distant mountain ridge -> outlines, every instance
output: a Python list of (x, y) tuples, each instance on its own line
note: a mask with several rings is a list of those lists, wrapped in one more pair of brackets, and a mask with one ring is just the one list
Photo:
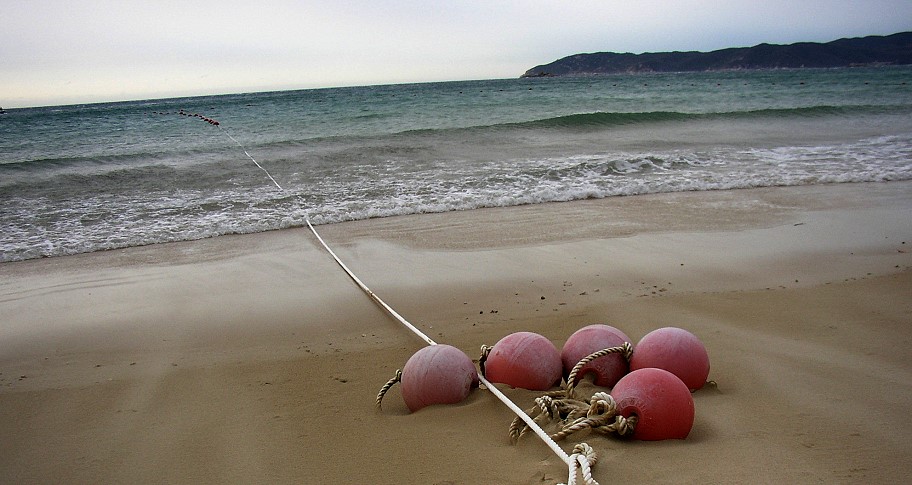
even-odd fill
[(826, 43), (803, 42), (785, 45), (761, 44), (751, 47), (721, 49), (709, 52), (679, 51), (640, 54), (605, 52), (572, 55), (547, 64), (537, 66), (525, 72), (521, 77), (531, 77), (606, 74), (642, 72), (668, 72), (795, 68), (824, 68), (881, 65), (912, 65), (912, 32), (903, 32), (885, 36), (870, 36), (858, 38), (845, 38)]

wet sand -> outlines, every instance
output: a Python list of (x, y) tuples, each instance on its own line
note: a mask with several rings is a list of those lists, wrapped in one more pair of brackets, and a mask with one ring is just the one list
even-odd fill
[[(573, 436), (563, 448), (585, 440), (600, 454), (593, 475), (601, 483), (801, 483), (900, 482), (912, 473), (912, 194), (912, 183), (898, 182), (654, 195), (381, 219), (317, 227), (323, 237), (360, 278), (397, 311), (436, 341), (453, 345), (477, 359), (479, 347), (518, 330), (540, 332), (560, 347), (574, 330), (595, 322), (614, 325), (636, 340), (655, 328), (678, 325), (700, 336), (710, 353), (712, 385), (694, 393), (696, 419), (688, 440), (638, 442), (592, 434)], [(423, 343), (388, 316), (357, 288), (305, 228), (0, 265), (0, 483), (300, 483), (529, 484), (566, 482), (566, 465), (532, 434), (511, 445), (506, 430), (514, 415), (489, 392), (476, 391), (461, 405), (430, 407), (409, 415), (395, 386), (378, 412), (373, 405), (377, 391)], [(528, 408), (539, 393), (498, 386), (522, 408)]]

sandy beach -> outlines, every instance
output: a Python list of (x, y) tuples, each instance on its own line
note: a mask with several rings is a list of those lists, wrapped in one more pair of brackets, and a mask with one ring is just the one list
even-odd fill
[[(576, 435), (561, 445), (567, 450), (584, 440), (600, 454), (593, 478), (603, 483), (899, 483), (912, 474), (912, 182), (891, 182), (649, 195), (378, 219), (317, 227), (323, 237), (354, 272), (384, 300), (434, 340), (456, 346), (477, 360), (479, 348), (517, 330), (539, 332), (559, 346), (577, 329), (596, 322), (616, 326), (636, 341), (654, 328), (674, 325), (700, 336), (710, 354), (712, 385), (694, 393), (696, 420), (687, 440), (640, 442), (593, 434)], [(431, 407), (409, 414), (395, 386), (378, 412), (373, 403), (378, 390), (422, 343), (363, 294), (305, 228), (2, 264), (0, 272), (0, 483), (154, 483), (533, 484), (566, 482), (567, 466), (534, 435), (510, 445), (507, 428), (514, 415), (490, 393), (478, 389), (463, 404)], [(539, 393), (500, 387), (521, 408), (528, 408)]]

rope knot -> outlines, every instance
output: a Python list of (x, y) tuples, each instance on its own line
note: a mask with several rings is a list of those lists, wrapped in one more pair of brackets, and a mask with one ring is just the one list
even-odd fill
[(609, 415), (613, 416), (617, 414), (617, 404), (613, 397), (609, 394), (604, 392), (597, 392), (591, 397), (589, 409), (587, 413), (587, 417), (591, 417), (603, 415)]
[(611, 426), (618, 435), (623, 436), (629, 435), (633, 433), (638, 419), (636, 415), (626, 418), (621, 415), (615, 416), (615, 422)]
[(548, 418), (553, 420), (554, 418), (560, 419), (560, 412), (557, 404), (551, 396), (546, 395), (535, 399), (536, 403), (541, 410), (541, 415), (547, 415)]
[[(574, 398), (571, 394), (560, 391), (553, 391), (535, 399), (535, 407), (525, 412), (536, 422), (558, 422), (559, 430), (549, 436), (557, 442), (579, 431), (588, 429), (605, 434), (616, 433), (622, 437), (633, 433), (638, 418), (634, 415), (627, 418), (619, 414), (619, 408), (615, 399), (608, 392), (595, 392), (587, 402)], [(518, 416), (512, 422), (509, 430), (511, 441), (515, 443), (528, 429)], [(596, 359), (598, 354), (621, 353), (627, 345), (602, 350), (589, 356)]]
[(593, 448), (585, 443), (579, 443), (574, 447), (573, 452), (570, 457), (568, 485), (575, 485), (578, 471), (580, 472), (584, 480), (587, 485), (598, 485), (598, 482), (592, 477), (591, 468), (597, 461), (597, 456)]
[(597, 461), (598, 457), (594, 449), (586, 443), (582, 442), (575, 445), (572, 452), (573, 455), (577, 455), (584, 456), (588, 460), (590, 465), (595, 465)]

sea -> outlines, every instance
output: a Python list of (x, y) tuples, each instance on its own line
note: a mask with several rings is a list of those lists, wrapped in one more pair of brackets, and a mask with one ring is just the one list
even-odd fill
[(759, 187), (912, 180), (912, 66), (682, 73), (640, 73), (597, 76), (526, 78), (296, 90), (4, 110), (0, 117), (0, 263), (287, 228), (393, 216), (669, 192), (724, 190)]

